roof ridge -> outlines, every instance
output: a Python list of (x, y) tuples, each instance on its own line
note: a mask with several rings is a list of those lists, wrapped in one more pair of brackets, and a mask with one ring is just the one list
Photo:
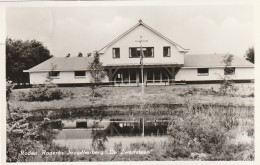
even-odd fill
[(136, 24), (126, 31), (119, 36), (108, 44), (98, 51), (98, 52), (109, 46), (113, 43), (115, 42), (122, 37), (128, 33), (141, 24), (143, 23), (140, 22)]
[(141, 23), (151, 30), (155, 32), (160, 36), (172, 43), (177, 46), (183, 49), (184, 50), (188, 50), (190, 49), (186, 49), (181, 46), (170, 39), (168, 38), (164, 35), (159, 32), (148, 25), (144, 23)]

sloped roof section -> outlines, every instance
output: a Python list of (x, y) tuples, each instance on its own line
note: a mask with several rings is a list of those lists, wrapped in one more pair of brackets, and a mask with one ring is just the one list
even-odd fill
[(60, 57), (56, 58), (54, 57), (52, 58), (47, 60), (43, 62), (28, 70), (23, 71), (26, 72), (32, 72), (49, 71), (53, 70), (58, 71), (71, 71), (84, 70), (88, 70), (89, 63), (90, 63), (95, 59), (92, 57), (67, 57), (69, 58)]
[[(187, 55), (188, 54), (184, 55), (184, 67), (210, 67), (208, 68), (217, 67), (224, 67), (225, 65), (225, 63), (223, 61), (225, 54), (205, 54)], [(242, 59), (234, 55), (233, 56), (233, 60), (231, 64), (231, 66), (250, 67), (254, 67), (254, 64), (244, 59)]]
[(177, 47), (178, 48), (180, 52), (185, 52), (186, 54), (189, 50), (190, 49), (186, 49), (174, 42), (160, 33), (149, 26), (146, 24), (142, 22), (144, 21), (140, 20), (139, 21), (139, 22), (124, 33), (111, 42), (101, 49), (100, 48), (99, 53), (104, 53), (106, 49), (107, 48), (116, 42), (129, 33), (139, 26), (143, 26), (150, 30), (161, 37)]

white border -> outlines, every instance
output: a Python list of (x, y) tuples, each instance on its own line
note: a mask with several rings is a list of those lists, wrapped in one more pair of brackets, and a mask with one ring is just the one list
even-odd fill
[[(249, 4), (255, 5), (255, 45), (256, 63), (259, 64), (259, 54), (260, 22), (259, 18), (260, 14), (260, 0), (195, 0), (184, 0), (162, 1), (147, 1), (142, 1), (79, 1), (30, 1), (0, 2), (0, 68), (0, 72), (1, 78), (0, 87), (1, 97), (0, 101), (1, 105), (0, 111), (1, 119), (1, 164), (10, 164), (6, 162), (6, 139), (5, 134), (6, 130), (5, 115), (6, 117), (5, 92), (5, 47), (4, 43), (5, 41), (5, 9), (9, 7), (68, 7), (91, 6), (166, 6), (173, 5), (171, 6), (194, 5), (196, 6), (201, 5), (251, 5)], [(187, 161), (180, 161), (176, 162), (168, 161), (163, 161), (159, 162), (157, 161), (149, 162), (139, 161), (131, 162), (133, 161), (123, 162), (56, 162), (40, 163), (43, 164), (102, 164), (118, 164), (118, 165), (123, 163), (127, 165), (132, 164), (151, 164), (149, 165), (158, 164), (198, 164), (196, 163), (208, 165), (215, 164), (235, 164), (233, 165), (242, 164), (260, 164), (259, 159), (259, 151), (258, 153), (259, 145), (259, 140), (255, 140), (255, 161), (247, 162), (230, 161), (228, 162), (224, 161), (218, 162), (209, 162)], [(259, 121), (260, 114), (259, 109), (259, 101), (255, 101), (255, 135), (255, 139), (259, 139), (259, 128), (256, 127), (260, 122)], [(256, 80), (255, 82), (256, 86), (256, 91), (255, 100), (259, 100), (258, 94), (260, 89), (257, 74), (255, 74)], [(259, 66), (255, 64), (255, 73), (259, 73)], [(30, 163), (14, 163), (17, 164), (35, 164), (35, 162)]]

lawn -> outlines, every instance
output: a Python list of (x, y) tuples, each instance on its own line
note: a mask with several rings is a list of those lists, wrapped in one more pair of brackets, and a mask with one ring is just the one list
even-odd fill
[(90, 87), (60, 87), (61, 90), (67, 93), (68, 95), (59, 100), (45, 101), (37, 101), (31, 102), (25, 101), (21, 101), (21, 96), (20, 96), (22, 92), (29, 92), (30, 89), (17, 89), (13, 90), (10, 100), (10, 104), (15, 108), (21, 107), (20, 108), (28, 110), (47, 109), (72, 108), (76, 108), (89, 106), (94, 105), (94, 106), (103, 105), (109, 106), (122, 105), (150, 104), (185, 104), (191, 101), (195, 103), (206, 104), (210, 104), (227, 105), (231, 104), (239, 106), (254, 106), (254, 97), (252, 97), (252, 93), (254, 93), (254, 84), (236, 84), (239, 90), (232, 94), (221, 96), (211, 91), (218, 91), (220, 86), (217, 84), (209, 84), (205, 85), (187, 85), (165, 86), (151, 86), (145, 87), (144, 94), (142, 98), (141, 91), (141, 87), (100, 87), (97, 91), (103, 96), (94, 98), (90, 96)]

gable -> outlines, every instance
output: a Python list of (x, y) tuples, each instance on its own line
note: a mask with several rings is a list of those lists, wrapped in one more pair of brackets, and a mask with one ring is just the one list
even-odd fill
[[(113, 46), (121, 40), (127, 37), (128, 37), (128, 41), (130, 44), (134, 41), (136, 44), (132, 44), (133, 45), (137, 45), (137, 41), (136, 43), (135, 41), (136, 41), (140, 39), (140, 35), (141, 37), (142, 35), (144, 40), (153, 41), (154, 39), (158, 39), (163, 40), (168, 43), (176, 47), (177, 51), (184, 53), (186, 53), (190, 50), (182, 47), (168, 38), (163, 35), (149, 26), (144, 23), (140, 20), (139, 23), (138, 23), (121, 35), (104, 47), (100, 50), (99, 49), (99, 53), (104, 54), (109, 47)], [(134, 36), (133, 38), (129, 37), (129, 35), (133, 35)], [(138, 45), (138, 46), (140, 46), (140, 42)], [(150, 43), (149, 45), (151, 45)]]

